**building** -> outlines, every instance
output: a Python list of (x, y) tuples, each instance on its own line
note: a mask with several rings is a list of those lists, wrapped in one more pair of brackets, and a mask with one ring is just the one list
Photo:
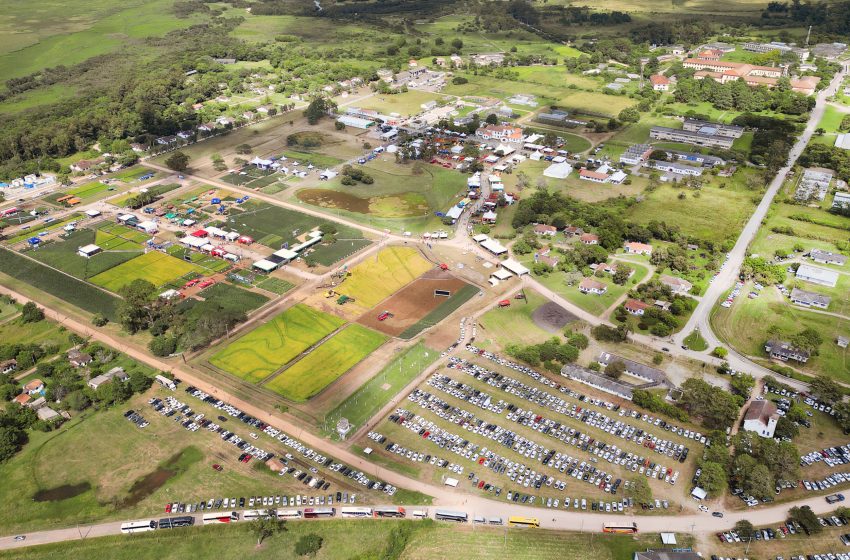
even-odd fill
[(519, 277), (520, 276), (526, 275), (529, 273), (529, 269), (513, 259), (506, 259), (500, 263), (502, 268), (515, 275)]
[(534, 232), (538, 235), (548, 236), (552, 237), (557, 234), (557, 230), (554, 226), (542, 224), (539, 224), (534, 227)]
[(505, 142), (515, 144), (523, 143), (523, 133), (522, 128), (508, 125), (488, 125), (479, 129), (475, 132), (480, 138), (486, 141)]
[(503, 254), (507, 253), (507, 249), (497, 241), (494, 240), (485, 234), (480, 234), (473, 237), (473, 240), (477, 242), (482, 247), (497, 256)]
[(803, 172), (797, 184), (795, 192), (795, 199), (801, 202), (804, 202), (812, 200), (823, 201), (828, 193), (834, 174), (831, 170), (823, 168), (807, 168)]
[(558, 179), (563, 179), (567, 178), (573, 169), (569, 163), (565, 162), (561, 162), (559, 163), (554, 163), (544, 170), (543, 175), (546, 177)]
[(822, 264), (830, 264), (840, 266), (844, 266), (847, 261), (847, 257), (843, 255), (817, 249), (812, 249), (809, 254), (810, 259), (815, 262)]
[(367, 129), (375, 125), (375, 121), (369, 120), (362, 118), (346, 114), (339, 117), (337, 121), (341, 123), (347, 127), (349, 126), (353, 128), (363, 129)]
[(28, 406), (32, 400), (32, 397), (28, 394), (24, 392), (16, 396), (12, 401), (21, 406)]
[(806, 264), (800, 264), (796, 273), (796, 278), (804, 281), (829, 287), (835, 287), (837, 283), (839, 276), (838, 272), (817, 267)]
[(836, 192), (832, 204), (832, 208), (850, 208), (850, 193), (844, 192)]
[(810, 53), (808, 49), (801, 48), (782, 42), (771, 42), (767, 43), (753, 42), (746, 42), (741, 45), (742, 49), (750, 52), (767, 53), (777, 51), (783, 54), (788, 53), (792, 53), (802, 62), (808, 59)]
[(76, 349), (73, 349), (68, 352), (67, 357), (70, 364), (75, 367), (83, 367), (91, 363), (93, 360), (92, 356), (86, 353), (83, 353)]
[(690, 550), (678, 549), (669, 549), (655, 550), (649, 549), (644, 552), (635, 552), (632, 560), (703, 560), (702, 556)]
[(675, 151), (677, 150), (665, 150), (669, 158), (690, 163), (696, 163), (701, 165), (704, 167), (713, 167), (725, 165), (726, 161), (719, 157), (698, 153)]
[(667, 275), (661, 275), (659, 278), (659, 282), (663, 285), (669, 287), (674, 294), (689, 294), (693, 286), (691, 283), (683, 279)]
[(121, 367), (116, 367), (103, 374), (97, 376), (89, 380), (87, 384), (91, 389), (96, 390), (102, 385), (116, 379), (119, 381), (123, 382), (127, 381), (129, 377)]
[(625, 253), (629, 254), (646, 255), (651, 255), (652, 251), (652, 246), (648, 244), (637, 242), (626, 242), (624, 245), (624, 249)]
[(655, 74), (650, 77), (650, 82), (652, 86), (654, 91), (668, 91), (670, 83), (670, 79), (662, 74)]
[(633, 398), (633, 386), (617, 381), (600, 373), (581, 367), (575, 364), (565, 364), (561, 370), (561, 375), (568, 378), (585, 384), (601, 391), (629, 400)]
[(85, 258), (90, 258), (96, 254), (101, 252), (102, 250), (100, 247), (94, 244), (90, 244), (78, 248), (78, 255)]
[(13, 358), (0, 362), (0, 374), (9, 374), (17, 369), (17, 360)]
[(722, 83), (738, 80), (743, 80), (749, 85), (765, 85), (769, 87), (776, 85), (777, 80), (784, 75), (784, 68), (761, 66), (744, 63), (732, 62), (697, 57), (685, 59), (682, 67), (697, 70), (694, 79), (710, 78)]
[(47, 406), (40, 406), (36, 411), (37, 417), (41, 420), (47, 422), (51, 422), (59, 418), (60, 418), (60, 414), (55, 411), (51, 408)]
[(831, 298), (814, 292), (805, 291), (798, 288), (793, 288), (790, 295), (790, 300), (793, 304), (809, 308), (812, 307), (816, 307), (822, 309), (827, 309), (831, 301)]
[(580, 179), (594, 182), (599, 183), (604, 183), (608, 181), (608, 175), (600, 172), (587, 169), (581, 169), (579, 175)]
[(499, 52), (497, 53), (486, 53), (471, 55), (471, 63), (478, 66), (496, 66), (501, 65), (504, 61), (505, 56), (504, 53)]
[(579, 285), (579, 290), (581, 293), (588, 294), (601, 295), (605, 294), (607, 290), (607, 285), (592, 278), (583, 278)]
[(769, 438), (773, 438), (775, 430), (779, 417), (776, 406), (770, 400), (765, 399), (752, 402), (745, 413), (742, 428), (746, 431), (755, 433), (762, 437)]
[(653, 150), (652, 146), (648, 144), (637, 144), (629, 147), (619, 158), (619, 162), (628, 165), (638, 165), (648, 161), (650, 155)]
[(645, 314), (645, 310), (651, 306), (646, 303), (639, 300), (628, 298), (623, 306), (626, 311), (630, 314), (637, 316), (642, 316)]
[(650, 168), (665, 172), (683, 176), (701, 176), (703, 173), (703, 168), (672, 162), (656, 160), (651, 160), (644, 165)]
[(34, 379), (26, 384), (23, 388), (24, 392), (32, 396), (40, 393), (44, 391), (45, 386), (42, 380), (38, 379)]
[(771, 358), (783, 361), (793, 360), (802, 363), (806, 363), (811, 355), (808, 351), (798, 348), (787, 342), (778, 340), (770, 340), (765, 343), (765, 350)]
[(686, 143), (699, 146), (720, 148), (725, 149), (730, 149), (733, 144), (733, 138), (726, 136), (701, 132), (697, 132), (660, 126), (653, 126), (650, 130), (650, 138), (657, 140)]
[(597, 245), (599, 241), (598, 235), (591, 233), (583, 233), (579, 238), (581, 243), (587, 245)]
[(846, 133), (841, 133), (836, 135), (834, 146), (846, 150), (850, 150), (850, 134)]
[(643, 380), (649, 383), (660, 384), (666, 383), (666, 375), (660, 370), (604, 351), (600, 353), (597, 361), (604, 369), (611, 363), (619, 361), (625, 365), (625, 373)]

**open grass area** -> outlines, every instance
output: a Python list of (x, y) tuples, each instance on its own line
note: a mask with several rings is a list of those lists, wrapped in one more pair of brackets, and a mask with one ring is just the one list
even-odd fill
[(302, 403), (320, 392), (386, 341), (386, 336), (359, 325), (353, 323), (336, 334), (266, 383), (265, 387), (290, 400)]
[(234, 309), (247, 314), (268, 302), (268, 298), (261, 294), (243, 289), (231, 284), (223, 283), (219, 282), (201, 291), (198, 295), (207, 301), (216, 303), (227, 309)]
[(368, 258), (351, 269), (349, 277), (337, 288), (338, 292), (355, 299), (353, 303), (346, 305), (354, 305), (364, 310), (372, 308), (381, 301), (435, 266), (422, 256), (416, 248), (394, 246), (383, 249), (373, 257)]
[(144, 279), (158, 287), (171, 283), (177, 282), (193, 273), (197, 273), (200, 269), (194, 265), (158, 251), (151, 251), (119, 265), (90, 278), (91, 282), (116, 293), (124, 286), (137, 279)]
[[(414, 346), (397, 355), (384, 368), (325, 416), (324, 426), (335, 427), (340, 418), (346, 418), (356, 430), (378, 412), (391, 398), (397, 394), (439, 357), (439, 353), (419, 342)], [(335, 429), (332, 436), (338, 438)]]
[(403, 116), (410, 116), (418, 114), (423, 111), (421, 105), (428, 102), (441, 100), (443, 97), (436, 93), (415, 90), (411, 90), (406, 92), (390, 95), (384, 94), (376, 94), (371, 97), (357, 102), (358, 107), (366, 109), (372, 109), (386, 115), (393, 113), (397, 113)]
[(478, 318), (479, 325), (478, 336), (482, 344), (495, 343), (504, 348), (508, 344), (538, 344), (552, 337), (553, 333), (545, 330), (535, 323), (532, 316), (535, 311), (549, 300), (532, 289), (523, 290), (526, 300), (511, 300), (511, 306), (504, 308), (495, 307)]
[(594, 279), (606, 285), (607, 289), (603, 295), (587, 294), (581, 293), (578, 288), (578, 283), (571, 285), (567, 284), (566, 273), (556, 271), (544, 276), (535, 277), (539, 282), (570, 302), (595, 315), (600, 316), (635, 283), (640, 281), (648, 272), (645, 267), (630, 262), (629, 266), (634, 269), (635, 273), (625, 287), (613, 283), (610, 276), (594, 277)]
[(281, 295), (294, 288), (293, 284), (283, 279), (272, 277), (268, 277), (257, 283), (257, 287), (264, 290), (280, 295)]
[(52, 269), (36, 261), (25, 257), (4, 248), (0, 248), (0, 272), (24, 283), (31, 287), (41, 290), (90, 313), (101, 313), (111, 320), (115, 320), (118, 302), (118, 298), (98, 288), (64, 273)]
[(60, 352), (71, 347), (69, 333), (59, 324), (46, 320), (24, 323), (19, 320), (12, 321), (0, 324), (0, 339), (5, 344), (23, 344), (54, 345), (58, 347)]
[(698, 330), (694, 330), (686, 337), (683, 342), (689, 349), (697, 351), (704, 351), (708, 349), (708, 345)]
[(67, 238), (46, 244), (33, 251), (28, 251), (27, 255), (43, 263), (58, 269), (80, 279), (90, 278), (141, 255), (142, 251), (140, 247), (136, 250), (131, 249), (101, 252), (89, 258), (82, 257), (77, 252), (79, 247), (93, 243), (96, 235), (94, 231), (87, 229), (81, 229), (70, 234)]
[(63, 228), (71, 222), (78, 222), (83, 218), (82, 214), (74, 213), (59, 220), (54, 221), (48, 224), (44, 223), (34, 226), (29, 230), (24, 230), (4, 241), (10, 246), (23, 242), (28, 239), (35, 236), (46, 233), (52, 233)]
[[(731, 308), (716, 307), (711, 315), (712, 327), (719, 337), (743, 353), (759, 357), (765, 357), (764, 344), (768, 338), (787, 338), (806, 328), (812, 328), (820, 333), (823, 339), (816, 356), (812, 356), (806, 364), (788, 363), (794, 368), (809, 374), (823, 374), (844, 382), (850, 381), (850, 357), (847, 350), (838, 347), (835, 343), (837, 336), (850, 334), (850, 321), (802, 309), (792, 306), (773, 288), (763, 290), (757, 299), (749, 299), (743, 295), (752, 288), (748, 284), (742, 291), (742, 296), (737, 298)], [(782, 334), (771, 336), (767, 331), (773, 327)], [(808, 285), (808, 289), (819, 292), (823, 291), (820, 286)]]
[(258, 382), (270, 375), (344, 324), (342, 319), (320, 312), (305, 305), (299, 304), (278, 315), (268, 322), (228, 344), (209, 359), (211, 364), (224, 371), (250, 382)]

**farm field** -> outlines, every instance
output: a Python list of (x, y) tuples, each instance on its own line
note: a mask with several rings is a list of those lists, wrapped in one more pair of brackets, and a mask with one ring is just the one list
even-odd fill
[(280, 295), (285, 293), (295, 287), (294, 284), (282, 279), (273, 277), (267, 277), (259, 282), (257, 285), (258, 288)]
[(46, 320), (28, 323), (24, 323), (19, 320), (15, 320), (0, 324), (0, 339), (5, 344), (23, 344), (56, 345), (61, 352), (71, 347), (69, 333), (57, 323)]
[(389, 95), (377, 94), (369, 98), (356, 102), (359, 108), (375, 110), (383, 114), (398, 113), (404, 116), (412, 116), (420, 113), (424, 110), (419, 105), (432, 101), (439, 101), (443, 98), (440, 94), (414, 90), (411, 90), (406, 92)]
[(356, 324), (352, 324), (337, 333), (280, 373), (264, 383), (265, 387), (292, 401), (303, 402), (316, 395), (385, 342), (386, 336)]
[(344, 324), (342, 319), (317, 311), (301, 303), (290, 308), (266, 323), (228, 344), (209, 358), (210, 364), (237, 377), (253, 383), (259, 382), (286, 364)]
[(107, 250), (88, 258), (80, 256), (77, 252), (79, 247), (94, 243), (97, 232), (87, 229), (81, 229), (72, 233), (65, 239), (51, 242), (41, 246), (37, 250), (27, 251), (27, 255), (45, 264), (63, 271), (77, 278), (85, 280), (102, 273), (114, 267), (131, 260), (143, 254), (141, 247), (111, 251)]
[(143, 279), (149, 281), (158, 287), (171, 283), (178, 282), (192, 274), (199, 272), (199, 268), (189, 263), (180, 260), (158, 251), (151, 251), (90, 278), (91, 282), (116, 293), (124, 286), (137, 279)]
[[(394, 396), (398, 393), (439, 357), (439, 353), (419, 342), (396, 356), (379, 372), (335, 408), (325, 415), (325, 425), (334, 428), (340, 418), (347, 418), (355, 430), (367, 421)], [(338, 439), (338, 433), (334, 430), (331, 436)]]
[[(468, 284), (447, 272), (433, 268), (367, 312), (358, 319), (359, 323), (384, 333), (394, 336), (398, 336), (433, 311), (444, 305), (457, 295)], [(444, 290), (450, 292), (450, 297), (436, 295), (435, 290)], [(377, 317), (386, 311), (393, 315), (382, 321)]]
[(267, 303), (269, 299), (265, 296), (261, 294), (238, 287), (232, 284), (219, 282), (197, 293), (202, 298), (206, 301), (215, 303), (226, 309), (232, 309), (247, 314)]
[(478, 287), (470, 284), (467, 284), (458, 290), (447, 300), (431, 311), (424, 317), (400, 333), (399, 337), (406, 340), (410, 339), (417, 335), (424, 330), (434, 326), (447, 317), (452, 313), (477, 294), (482, 293)]
[[(496, 344), (503, 348), (510, 344), (536, 344), (541, 343), (562, 331), (566, 325), (575, 320), (566, 310), (559, 314), (554, 307), (560, 307), (550, 302), (536, 291), (525, 289), (523, 291), (526, 300), (511, 299), (511, 306), (504, 308), (495, 307), (478, 318), (479, 327), (478, 334), (481, 344), (476, 341), (478, 346)], [(556, 328), (560, 322), (563, 326)], [(569, 323), (563, 323), (564, 319)]]

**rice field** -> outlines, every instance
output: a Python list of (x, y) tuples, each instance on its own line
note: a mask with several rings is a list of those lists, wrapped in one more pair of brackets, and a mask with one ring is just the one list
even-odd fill
[(273, 373), (344, 324), (342, 319), (320, 312), (301, 303), (290, 308), (263, 325), (230, 343), (212, 356), (209, 360), (210, 364), (224, 371), (247, 381), (255, 383), (264, 379)]
[(117, 293), (122, 287), (138, 279), (148, 280), (158, 287), (178, 280), (194, 272), (198, 272), (198, 267), (157, 251), (151, 251), (90, 278), (90, 282)]
[(264, 385), (268, 388), (290, 400), (303, 402), (316, 395), (353, 367), (386, 341), (386, 336), (359, 325), (352, 324), (329, 339)]
[(370, 257), (351, 269), (349, 278), (339, 287), (337, 291), (355, 299), (355, 304), (365, 309), (371, 308), (402, 287), (435, 266), (425, 259), (416, 249), (409, 247), (389, 247), (379, 252), (374, 258)]

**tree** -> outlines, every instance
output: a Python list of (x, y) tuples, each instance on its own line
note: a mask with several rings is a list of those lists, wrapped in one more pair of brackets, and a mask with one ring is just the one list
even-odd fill
[(310, 533), (299, 538), (295, 545), (295, 553), (299, 556), (315, 556), (316, 554), (321, 548), (323, 544), (323, 538), (319, 535), (314, 533)]
[(249, 144), (245, 143), (238, 145), (235, 148), (235, 153), (242, 155), (251, 154), (252, 152), (252, 148)]
[(273, 515), (260, 516), (250, 523), (250, 530), (257, 538), (257, 546), (261, 545), (263, 540), (272, 536), (279, 532), (284, 532), (286, 529), (284, 520), (278, 519), (276, 513)]
[(628, 123), (631, 122), (636, 122), (640, 120), (640, 115), (637, 109), (633, 107), (629, 107), (620, 111), (618, 118), (620, 121)]
[(816, 330), (810, 327), (809, 326), (790, 338), (791, 343), (800, 348), (808, 351), (816, 356), (818, 347), (823, 343), (823, 339), (820, 333)]
[(754, 527), (752, 523), (747, 520), (740, 520), (734, 524), (734, 529), (735, 533), (743, 540), (750, 539), (754, 534)]
[(748, 399), (752, 389), (755, 385), (755, 380), (751, 375), (744, 373), (739, 373), (730, 380), (730, 386), (734, 393)]
[(713, 349), (712, 354), (716, 357), (723, 359), (727, 356), (728, 356), (728, 351), (726, 348), (717, 346)]
[(620, 360), (616, 360), (611, 362), (606, 366), (604, 371), (605, 375), (613, 379), (618, 379), (624, 375), (626, 370), (626, 367), (624, 362)]
[(652, 491), (645, 477), (639, 476), (631, 479), (627, 494), (638, 504), (649, 504), (652, 500)]
[(810, 390), (813, 395), (817, 397), (820, 402), (831, 405), (841, 400), (843, 392), (841, 386), (836, 382), (830, 378), (823, 376), (818, 376), (810, 382)]
[(807, 504), (800, 507), (794, 507), (789, 510), (789, 519), (797, 522), (810, 534), (817, 534), (822, 532), (823, 528), (818, 520), (818, 518)]
[(304, 112), (304, 116), (307, 118), (309, 124), (314, 125), (318, 123), (321, 119), (323, 117), (336, 107), (333, 102), (322, 96), (318, 96), (313, 98)]
[(489, 124), (494, 125), (498, 123), (498, 118), (496, 114), (494, 113), (489, 113), (485, 119), (485, 122)]
[(334, 126), (336, 130), (341, 130), (339, 131), (345, 130), (346, 126), (343, 122), (339, 121), (336, 121)]
[[(702, 471), (699, 480), (699, 485), (707, 492), (709, 496), (714, 497), (721, 496), (725, 491), (727, 487), (727, 477), (723, 465), (713, 462), (707, 461), (702, 463), (701, 468)], [(713, 442), (712, 447), (717, 446), (722, 447), (719, 442)]]
[(134, 371), (130, 373), (127, 382), (131, 390), (135, 393), (141, 393), (147, 390), (152, 384), (151, 378), (139, 371)]
[(456, 38), (452, 40), (451, 45), (455, 50), (455, 51), (459, 51), (463, 48), (464, 44), (462, 40), (460, 38)]
[(26, 435), (24, 431), (14, 426), (0, 426), (0, 463), (4, 462), (16, 454), (22, 447), (26, 440)]
[(143, 279), (137, 279), (118, 290), (123, 299), (118, 308), (118, 316), (123, 328), (132, 334), (147, 328), (152, 320), (152, 316), (149, 307), (153, 299), (153, 295), (156, 288), (151, 282)]
[(44, 313), (34, 302), (28, 302), (22, 307), (21, 318), (21, 323), (31, 323), (38, 322), (44, 319)]
[(190, 157), (181, 151), (176, 151), (169, 156), (165, 161), (165, 165), (174, 171), (185, 172), (188, 168)]
[(91, 321), (94, 326), (98, 327), (102, 327), (106, 325), (109, 321), (107, 317), (101, 313), (98, 313), (93, 316)]
[(618, 285), (625, 285), (632, 273), (632, 269), (628, 266), (623, 264), (617, 264), (615, 271), (612, 278), (613, 282)]

